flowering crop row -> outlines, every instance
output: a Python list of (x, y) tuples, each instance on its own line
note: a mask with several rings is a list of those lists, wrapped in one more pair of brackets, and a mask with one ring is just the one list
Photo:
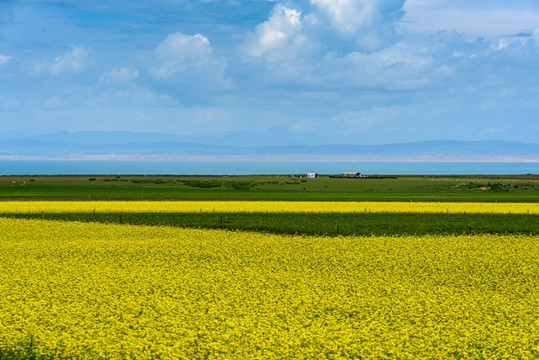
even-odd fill
[(493, 203), (449, 202), (330, 202), (286, 201), (140, 201), (29, 201), (20, 202), (9, 201), (0, 203), (0, 213), (29, 212), (97, 212), (231, 212), (321, 212), (346, 213), (361, 212), (434, 213), (502, 213), (539, 214), (539, 202), (533, 203)]
[(258, 233), (45, 221), (0, 218), (0, 358), (143, 359), (262, 358), (266, 359), (297, 358), (366, 358), (393, 359), (510, 358), (531, 359), (539, 357), (538, 309), (539, 305), (539, 238), (530, 236), (323, 237), (270, 235)]

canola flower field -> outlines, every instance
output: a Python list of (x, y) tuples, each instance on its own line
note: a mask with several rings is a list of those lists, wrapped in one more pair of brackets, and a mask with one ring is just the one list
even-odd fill
[(326, 213), (352, 213), (356, 212), (393, 213), (461, 213), (522, 214), (539, 214), (539, 202), (527, 203), (495, 203), (473, 202), (342, 202), (300, 201), (1, 201), (0, 206), (0, 213), (65, 213), (82, 212), (87, 213), (94, 212), (98, 213), (115, 212), (149, 212), (172, 213), (207, 212), (235, 212), (239, 213), (252, 212), (261, 212)]
[[(271, 359), (347, 359), (352, 358), (403, 359), (539, 359), (539, 238), (535, 236), (510, 235), (354, 237), (295, 236), (216, 230), (184, 229), (160, 226), (141, 226), (0, 218), (0, 359), (229, 359), (248, 358)], [(17, 204), (19, 211), (46, 211), (41, 205), (50, 206), (47, 211), (59, 211), (62, 206), (78, 206), (73, 203)], [(110, 203), (81, 203), (81, 207), (103, 211)], [(499, 204), (499, 211), (517, 211), (509, 204)], [(198, 211), (198, 202), (186, 205), (185, 211)], [(179, 206), (175, 202), (151, 206)], [(279, 205), (266, 211), (280, 211)], [(132, 204), (131, 211), (143, 204)]]

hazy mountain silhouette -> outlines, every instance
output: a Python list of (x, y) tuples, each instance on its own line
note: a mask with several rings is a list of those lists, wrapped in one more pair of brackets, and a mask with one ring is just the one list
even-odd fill
[(445, 140), (387, 144), (381, 145), (341, 144), (313, 145), (298, 144), (294, 139), (294, 135), (281, 129), (273, 129), (265, 133), (247, 132), (240, 132), (228, 134), (220, 138), (189, 137), (170, 134), (148, 133), (136, 133), (125, 131), (99, 132), (100, 131), (70, 133), (64, 132), (19, 139), (0, 140), (0, 156), (40, 157), (63, 158), (75, 155), (155, 156), (161, 158), (184, 156), (254, 156), (265, 157), (278, 156), (282, 157), (300, 155), (306, 158), (317, 156), (327, 157), (352, 156), (379, 158), (391, 157), (418, 159), (454, 158), (462, 160), (467, 157), (500, 158), (515, 158), (539, 162), (539, 144), (497, 140), (481, 141), (467, 141)]

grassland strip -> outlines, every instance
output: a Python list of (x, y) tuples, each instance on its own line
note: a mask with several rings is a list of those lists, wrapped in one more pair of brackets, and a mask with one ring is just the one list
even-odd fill
[[(472, 234), (516, 234), (539, 235), (539, 215), (513, 214), (445, 214), (413, 213), (258, 213), (197, 213), (122, 212), (113, 214), (95, 213), (47, 213), (45, 219), (69, 221), (180, 227), (189, 228), (243, 230), (282, 234), (327, 235), (453, 235)], [(38, 219), (42, 217), (40, 213), (26, 214), (5, 213), (0, 216), (8, 218), (19, 218)]]
[(393, 178), (370, 178), (366, 179), (338, 178), (323, 176), (313, 179), (274, 175), (240, 176), (99, 176), (0, 176), (0, 200), (194, 200), (263, 200), (318, 201), (441, 201), (460, 202), (464, 201), (481, 202), (537, 202), (539, 198), (539, 175), (487, 176), (456, 175), (436, 176), (400, 176)]

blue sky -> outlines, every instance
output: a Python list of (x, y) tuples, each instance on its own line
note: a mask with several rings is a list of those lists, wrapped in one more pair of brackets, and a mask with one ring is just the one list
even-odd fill
[(246, 142), (252, 132), (275, 134), (275, 144), (283, 140), (315, 144), (333, 143), (376, 144), (443, 139), (470, 140), (499, 139), (538, 143), (539, 134), (539, 2), (535, 0), (407, 0), (307, 0), (287, 1), (245, 0), (114, 0), (1, 0), (0, 5), (0, 138), (30, 136), (61, 131), (128, 130), (138, 132), (155, 132), (200, 137), (219, 137), (238, 132), (244, 133)]

